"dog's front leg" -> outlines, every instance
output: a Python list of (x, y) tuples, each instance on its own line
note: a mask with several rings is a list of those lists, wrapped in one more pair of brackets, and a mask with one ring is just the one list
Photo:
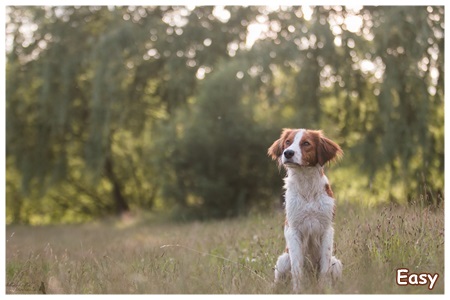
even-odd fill
[(330, 285), (331, 260), (332, 257), (333, 247), (334, 229), (330, 226), (324, 233), (322, 237), (321, 244), (321, 250), (320, 248), (321, 254), (320, 261), (319, 280), (320, 284), (329, 287)]
[(304, 262), (304, 257), (302, 249), (301, 239), (299, 233), (290, 226), (285, 232), (285, 236), (287, 245), (289, 250), (289, 254), (291, 265), (291, 272), (292, 276), (293, 288), (294, 292), (298, 293), (301, 289), (301, 285), (302, 273)]

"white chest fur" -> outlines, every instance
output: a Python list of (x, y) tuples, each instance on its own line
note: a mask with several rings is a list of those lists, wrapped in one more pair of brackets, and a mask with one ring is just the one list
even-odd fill
[(323, 174), (320, 166), (309, 168), (296, 168), (288, 169), (288, 175), (285, 179), (285, 186), (286, 191), (285, 196), (286, 214), (288, 226), (296, 228), (303, 233), (302, 239), (312, 235), (320, 236), (323, 231), (330, 226), (332, 222), (334, 202), (333, 198), (329, 197), (325, 188), (328, 183), (327, 177)]

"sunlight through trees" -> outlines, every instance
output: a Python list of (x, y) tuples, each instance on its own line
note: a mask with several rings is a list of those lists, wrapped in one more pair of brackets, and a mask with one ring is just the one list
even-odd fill
[(279, 174), (264, 153), (282, 127), (320, 128), (340, 143), (346, 154), (339, 167), (347, 177), (356, 169), (357, 182), (345, 189), (361, 189), (379, 201), (436, 203), (442, 199), (444, 180), (444, 7), (427, 6), (357, 7), (327, 6), (303, 7), (260, 7), (256, 6), (194, 7), (95, 7), (43, 7), (11, 6), (6, 8), (6, 155), (7, 222), (49, 223), (82, 221), (105, 215), (142, 209), (160, 212), (173, 212), (185, 217), (216, 218), (244, 215), (253, 209), (271, 208), (280, 194)]

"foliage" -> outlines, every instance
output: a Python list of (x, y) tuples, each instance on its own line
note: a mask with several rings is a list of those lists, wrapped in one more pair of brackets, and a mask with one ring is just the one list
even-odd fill
[[(184, 214), (192, 213), (203, 218), (229, 217), (247, 213), (254, 206), (264, 207), (267, 203), (260, 200), (269, 197), (275, 191), (270, 187), (274, 177), (268, 174), (278, 175), (271, 171), (271, 165), (260, 163), (266, 161), (266, 154), (263, 150), (271, 140), (260, 138), (267, 135), (268, 130), (265, 125), (254, 122), (254, 99), (245, 99), (246, 84), (239, 79), (239, 72), (245, 62), (239, 60), (229, 63), (205, 80), (193, 111), (180, 111), (180, 117), (184, 125), (179, 124), (180, 132), (161, 132), (165, 144), (158, 146), (165, 150), (164, 169), (168, 170), (177, 179), (164, 182), (167, 197), (174, 198), (176, 202), (180, 204)], [(190, 205), (194, 210), (189, 212)]]
[[(9, 6), (6, 15), (6, 78), (7, 221), (37, 223), (82, 221), (103, 215), (141, 209), (160, 211), (178, 210), (180, 215), (204, 218), (234, 216), (248, 213), (253, 208), (268, 208), (279, 194), (281, 183), (275, 167), (265, 156), (266, 149), (284, 127), (321, 128), (344, 148), (346, 157), (340, 167), (346, 175), (350, 169), (367, 184), (357, 187), (375, 193), (386, 191), (377, 201), (412, 202), (422, 195), (428, 202), (438, 202), (443, 198), (444, 170), (444, 8), (431, 6), (411, 7), (277, 7), (154, 7), (43, 7)], [(261, 29), (259, 39), (251, 40), (255, 30)], [(348, 187), (350, 194), (355, 194), (356, 185)]]

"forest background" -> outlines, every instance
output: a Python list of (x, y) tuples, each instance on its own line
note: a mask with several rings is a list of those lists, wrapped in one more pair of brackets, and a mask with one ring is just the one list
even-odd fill
[(444, 6), (347, 7), (343, 6), (287, 7), (247, 6), (151, 6), (147, 7), (117, 6), (7, 6), (6, 15), (6, 223), (43, 224), (85, 222), (116, 214), (140, 213), (180, 220), (226, 218), (273, 210), (280, 202), (283, 172), (267, 157), (266, 150), (285, 127), (321, 129), (344, 149), (345, 157), (327, 170), (338, 201), (372, 206), (385, 203), (438, 205), (444, 198)]

